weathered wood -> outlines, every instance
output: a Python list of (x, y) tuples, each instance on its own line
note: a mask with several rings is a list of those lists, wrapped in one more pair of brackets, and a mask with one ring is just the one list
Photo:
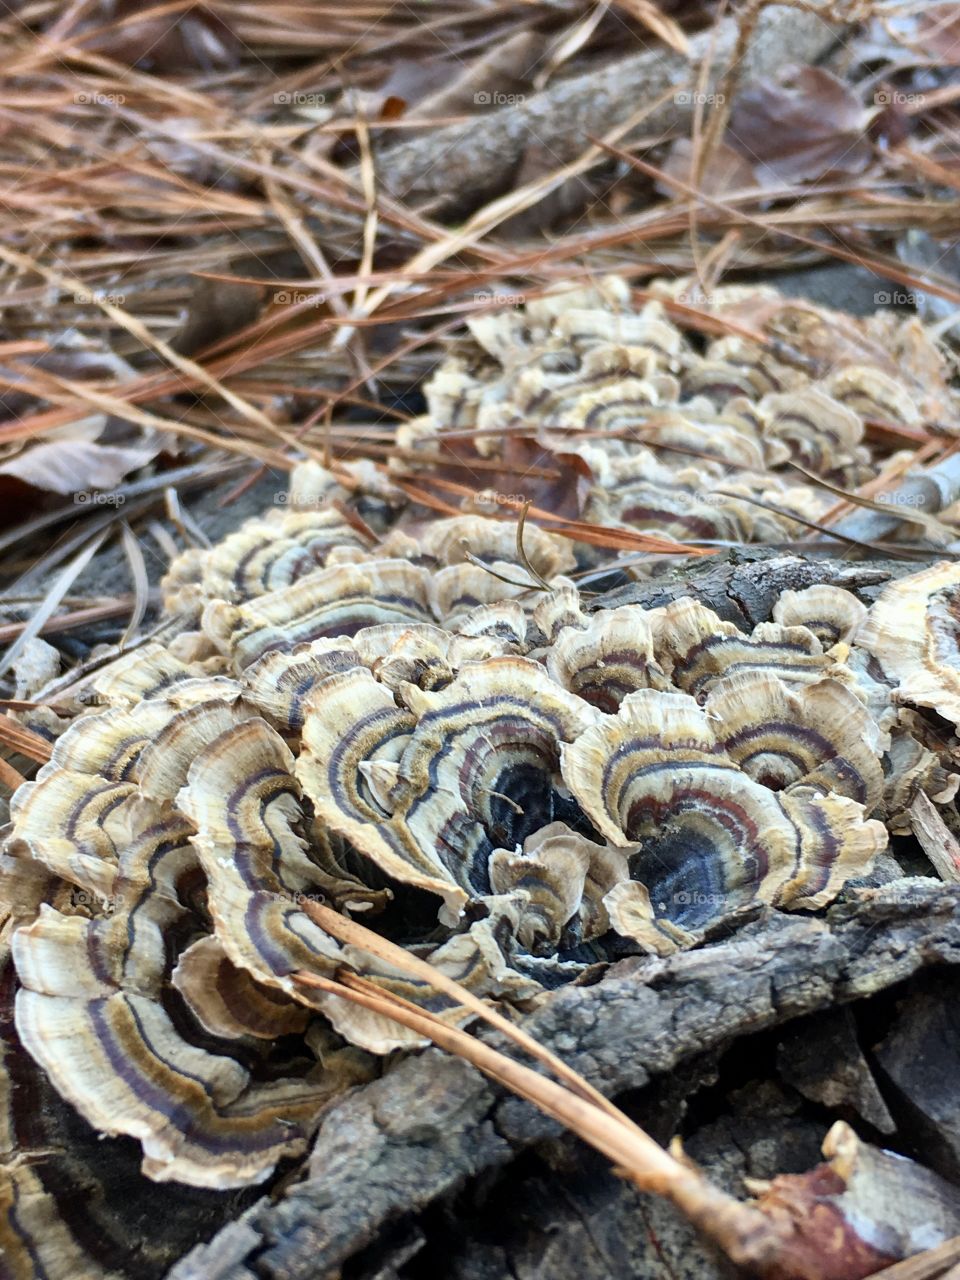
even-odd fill
[(770, 553), (759, 547), (746, 549), (698, 561), (649, 580), (633, 582), (598, 595), (587, 606), (594, 610), (636, 603), (648, 608), (662, 607), (682, 597), (692, 595), (724, 619), (748, 630), (758, 623), (770, 620), (778, 596), (785, 590), (801, 590), (813, 585), (828, 584), (846, 588), (869, 606), (889, 580), (917, 571), (917, 562), (903, 560), (852, 562), (840, 559)]
[[(525, 1021), (525, 1027), (611, 1097), (639, 1088), (699, 1053), (728, 1044), (735, 1038), (824, 1008), (876, 994), (931, 964), (960, 964), (960, 889), (914, 878), (854, 893), (820, 920), (770, 913), (729, 940), (700, 951), (620, 963), (596, 986), (565, 988)], [(188, 1255), (169, 1274), (169, 1280), (250, 1280), (250, 1275), (290, 1280), (333, 1280), (345, 1263), (377, 1240), (393, 1221), (415, 1215), (478, 1175), (502, 1169), (524, 1149), (557, 1136), (560, 1128), (526, 1103), (504, 1094), (464, 1062), (430, 1050), (403, 1060), (379, 1080), (354, 1092), (331, 1110), (320, 1129), (305, 1181), (292, 1186), (278, 1202), (263, 1199), (224, 1234)]]
[(918, 992), (902, 1006), (890, 1031), (875, 1051), (877, 1063), (889, 1090), (891, 1108), (928, 1166), (955, 1182), (960, 1176), (960, 1099), (956, 1085), (956, 1067), (960, 1044), (960, 1018), (957, 1001), (960, 986), (955, 980), (947, 990)]
[[(738, 43), (738, 20), (727, 17), (690, 41), (690, 58), (660, 46), (554, 83), (539, 93), (463, 124), (450, 125), (398, 145), (384, 146), (377, 156), (377, 181), (388, 194), (411, 204), (427, 201), (463, 212), (508, 189), (526, 150), (531, 144), (548, 151), (554, 165), (569, 162), (589, 146), (590, 136), (602, 135), (634, 114), (646, 102), (652, 108), (642, 123), (645, 136), (688, 126), (697, 108), (698, 94), (713, 95)], [(827, 52), (844, 28), (830, 21), (829, 6), (812, 4), (801, 8), (773, 4), (762, 13), (737, 73), (743, 81), (772, 74), (786, 62), (815, 62)], [(698, 79), (706, 62), (706, 77)]]

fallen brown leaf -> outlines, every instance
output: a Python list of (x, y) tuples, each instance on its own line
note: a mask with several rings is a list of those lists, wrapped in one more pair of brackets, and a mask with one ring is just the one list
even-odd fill
[(160, 449), (159, 445), (144, 444), (124, 447), (99, 444), (94, 441), (61, 439), (38, 444), (24, 451), (0, 465), (0, 476), (12, 477), (35, 488), (62, 495), (74, 495), (78, 503), (95, 502), (92, 492), (112, 490), (131, 472), (153, 461)]
[[(705, 193), (712, 195), (723, 195), (734, 191), (747, 190), (758, 186), (758, 180), (752, 164), (739, 152), (723, 141), (713, 148), (698, 179), (696, 173), (696, 155), (691, 139), (681, 137), (673, 143), (663, 167), (665, 173), (686, 183), (692, 183)], [(657, 184), (661, 193), (673, 196), (673, 189), (665, 184)]]
[(735, 98), (725, 142), (753, 165), (760, 183), (775, 186), (818, 179), (830, 173), (862, 173), (871, 158), (871, 145), (865, 133), (870, 117), (852, 90), (830, 72), (814, 66), (786, 68), (779, 80), (768, 79), (749, 85)]

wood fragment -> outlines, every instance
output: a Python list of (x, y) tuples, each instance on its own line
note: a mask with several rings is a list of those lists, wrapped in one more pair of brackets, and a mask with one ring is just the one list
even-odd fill
[(960, 883), (960, 844), (947, 827), (933, 803), (923, 791), (919, 791), (908, 809), (910, 825), (921, 846), (942, 880), (948, 883)]
[[(957, 1263), (960, 1258), (960, 1237), (956, 1237), (923, 1253), (896, 1263), (880, 1272), (876, 1273), (874, 1280), (960, 1280), (960, 1267), (950, 1265)], [(944, 1267), (949, 1267), (949, 1271), (944, 1271)]]

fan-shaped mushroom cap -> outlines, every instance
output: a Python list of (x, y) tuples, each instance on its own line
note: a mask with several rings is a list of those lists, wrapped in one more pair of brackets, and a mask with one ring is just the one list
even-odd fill
[(243, 674), (243, 682), (246, 694), (252, 705), (273, 725), (285, 732), (298, 732), (302, 726), (304, 703), (316, 685), (329, 676), (361, 666), (361, 658), (351, 637), (321, 639), (297, 646), (291, 651), (269, 651), (249, 665)]
[(764, 397), (756, 407), (763, 424), (765, 438), (786, 441), (792, 458), (819, 474), (829, 474), (850, 461), (863, 436), (863, 420), (853, 409), (835, 399), (819, 386), (809, 385), (783, 394), (771, 394)]
[(561, 632), (546, 654), (546, 668), (558, 683), (605, 712), (614, 712), (627, 694), (641, 688), (668, 688), (668, 682), (654, 655), (653, 631), (648, 612), (637, 606), (626, 606), (616, 609), (599, 612), (591, 618), (584, 629), (567, 628)]
[(189, 768), (199, 751), (230, 728), (252, 718), (256, 714), (253, 706), (238, 696), (228, 701), (220, 700), (203, 701), (178, 711), (144, 748), (136, 768), (140, 794), (148, 799), (159, 801), (172, 801), (185, 782)]
[(735, 498), (717, 495), (712, 487), (724, 483), (720, 475), (712, 475), (708, 464), (701, 470), (689, 468), (673, 469), (661, 464), (645, 449), (629, 457), (612, 460), (598, 478), (599, 483), (589, 492), (584, 516), (599, 521), (617, 521), (640, 531), (657, 533), (679, 539), (707, 539), (748, 540), (754, 521), (754, 510)]
[(350, 547), (362, 550), (368, 545), (338, 510), (329, 508), (319, 511), (288, 512), (281, 510), (249, 520), (208, 552), (203, 567), (200, 589), (202, 599), (221, 599), (237, 603), (289, 585), (324, 565), (326, 557), (334, 548)]
[(751, 471), (762, 471), (766, 461), (771, 463), (780, 460), (775, 456), (765, 455), (757, 430), (741, 416), (731, 413), (729, 405), (718, 411), (709, 400), (684, 401), (680, 409), (665, 407), (650, 413), (636, 431), (636, 440), (649, 447), (662, 449), (668, 459), (674, 449)]
[[(303, 1013), (277, 992), (274, 974), (264, 986), (224, 951), (215, 966), (209, 956), (218, 951), (203, 902), (230, 896), (209, 887), (190, 840), (201, 844), (210, 827), (198, 834), (171, 802), (219, 742), (241, 743), (272, 732), (228, 680), (177, 679), (163, 697), (80, 717), (62, 736), (35, 784), (21, 790), (14, 808), (14, 828), (0, 878), (2, 891), (32, 898), (33, 910), (20, 907), (12, 949), (22, 987), (16, 1007), (21, 1040), (63, 1096), (99, 1131), (136, 1136), (143, 1144), (147, 1176), (207, 1186), (237, 1186), (266, 1176), (282, 1155), (303, 1150), (323, 1101), (357, 1078), (358, 1064), (348, 1056), (283, 1078), (273, 1069), (258, 1079), (256, 1056), (238, 1062), (226, 1045), (238, 1040), (251, 1044), (306, 1022)], [(224, 777), (218, 803), (237, 819), (229, 852), (246, 872), (257, 859), (257, 821), (277, 821), (269, 773), (258, 779), (267, 752), (239, 750), (233, 756), (234, 775)], [(346, 890), (332, 861), (302, 859), (299, 838), (279, 823), (283, 839), (274, 852), (288, 881), (297, 871), (323, 886)], [(173, 982), (185, 1000), (186, 1020), (168, 1008), (168, 967), (179, 937), (192, 938)], [(66, 901), (36, 908), (53, 875), (77, 886)], [(253, 910), (247, 918), (229, 920), (230, 930), (256, 932), (259, 922)], [(268, 892), (286, 882), (259, 869), (254, 872)], [(378, 894), (358, 885), (355, 899), (373, 901)], [(259, 782), (257, 813), (244, 801)], [(231, 875), (220, 861), (213, 868), (231, 889)], [(337, 954), (337, 946), (321, 934), (321, 949)], [(212, 690), (229, 696), (210, 700)]]
[(488, 566), (492, 572), (480, 565), (466, 562), (445, 567), (437, 571), (431, 578), (429, 591), (435, 617), (447, 628), (455, 629), (459, 621), (467, 617), (474, 611), (526, 595), (538, 585), (529, 580), (526, 572), (509, 563), (496, 562)]
[(410, 712), (399, 712), (391, 695), (364, 670), (333, 678), (318, 687), (308, 705), (297, 772), (318, 813), (392, 878), (438, 893), (445, 902), (444, 916), (453, 921), (468, 898), (490, 892), (487, 862), (494, 848), (511, 846), (558, 817), (556, 793), (560, 743), (570, 741), (596, 717), (591, 707), (550, 680), (540, 665), (523, 658), (498, 657), (464, 667), (444, 690), (428, 692), (407, 685), (400, 693)]
[[(6, 939), (0, 937), (0, 1254), (4, 1276), (12, 1280), (123, 1280), (129, 1273), (123, 1261), (135, 1257), (139, 1275), (163, 1274), (201, 1234), (215, 1228), (228, 1216), (234, 1196), (171, 1184), (159, 1185), (140, 1176), (132, 1144), (104, 1140), (57, 1095), (42, 1070), (23, 1049), (15, 1031), (13, 1005), (16, 981)], [(164, 1232), (144, 1235), (139, 1227), (147, 1214), (166, 1223)]]
[(477, 414), (477, 426), (487, 431), (520, 420), (536, 420), (539, 439), (546, 444), (556, 434), (556, 443), (567, 442), (576, 431), (613, 432), (628, 428), (666, 400), (676, 400), (676, 380), (657, 372), (657, 356), (648, 349), (617, 346), (596, 346), (585, 351), (575, 369), (556, 373), (547, 360), (526, 367), (512, 380), (502, 399), (490, 398)]
[(867, 613), (867, 608), (850, 592), (838, 587), (825, 584), (816, 584), (799, 591), (787, 590), (781, 593), (773, 607), (773, 620), (786, 627), (804, 626), (815, 634), (826, 649), (837, 643), (851, 641)]
[(298, 969), (325, 969), (335, 962), (340, 948), (302, 913), (299, 897), (315, 890), (315, 869), (297, 825), (302, 819), (299, 785), (293, 775), (294, 758), (278, 734), (256, 717), (223, 732), (191, 762), (185, 787), (177, 794), (177, 809), (190, 819), (196, 829), (192, 839), (208, 881), (209, 906), (218, 934), (231, 961), (268, 984), (276, 984)]
[(195, 941), (182, 953), (170, 979), (199, 1023), (213, 1035), (228, 1038), (254, 1037), (269, 1040), (306, 1030), (311, 1012), (279, 991), (255, 982), (249, 974), (232, 964), (218, 938), (212, 934)]
[(390, 622), (433, 622), (427, 596), (431, 580), (428, 570), (400, 560), (383, 560), (316, 571), (291, 585), (236, 607), (217, 600), (205, 607), (202, 626), (239, 671), (270, 650), (288, 651), (300, 644), (326, 636), (351, 636), (363, 627)]
[[(133, 707), (120, 706), (95, 715), (81, 715), (56, 742), (50, 761), (39, 771), (36, 781), (20, 788), (10, 808), (14, 821), (10, 847), (14, 852), (24, 849), (56, 875), (96, 895), (108, 895), (116, 872), (117, 856), (128, 837), (135, 804), (143, 794), (160, 800), (172, 798), (186, 776), (186, 768), (194, 752), (228, 725), (249, 717), (251, 711), (238, 696), (240, 687), (229, 681), (200, 679), (171, 684), (167, 696), (146, 700)], [(211, 691), (225, 691), (226, 699), (207, 699)]]
[(903, 704), (930, 708), (955, 725), (960, 726), (960, 563), (942, 562), (928, 569), (890, 583), (874, 604), (857, 634), (857, 645), (871, 654), (889, 679), (896, 682), (896, 699)]
[[(489, 564), (499, 562), (519, 564), (516, 521), (496, 520), (476, 515), (466, 515), (432, 522), (423, 529), (419, 541), (423, 552), (445, 566), (466, 563), (470, 555)], [(551, 534), (531, 524), (524, 529), (523, 544), (524, 552), (535, 571), (544, 577), (552, 577), (576, 568), (576, 560), (569, 540)]]
[(730, 675), (713, 686), (704, 706), (705, 714), (713, 721), (718, 746), (752, 778), (773, 789), (782, 790), (803, 786), (825, 794), (831, 792), (856, 800), (870, 813), (880, 801), (883, 782), (880, 757), (890, 738), (882, 733), (862, 701), (845, 685), (828, 678), (791, 689), (774, 674), (763, 670)]
[(44, 909), (34, 923), (16, 930), (12, 950), (22, 988), (17, 997), (17, 1025), (21, 1040), (63, 1096), (100, 1132), (136, 1136), (144, 1147), (144, 1173), (159, 1181), (174, 1179), (200, 1186), (235, 1186), (266, 1176), (280, 1157), (304, 1149), (324, 1100), (357, 1076), (356, 1058), (345, 1057), (340, 1071), (332, 1065), (306, 1076), (258, 1080), (233, 1057), (188, 1041), (165, 1007), (163, 991), (169, 937), (189, 916), (189, 886), (196, 873), (196, 856), (189, 843), (189, 828), (182, 819), (166, 818), (143, 830), (121, 856), (111, 914), (91, 919)]
[[(645, 884), (657, 916), (690, 933), (754, 899), (786, 906), (818, 906), (836, 894), (846, 879), (864, 872), (887, 839), (882, 823), (864, 820), (860, 804), (834, 795), (819, 795), (802, 785), (777, 794), (749, 776), (722, 750), (717, 725), (692, 697), (678, 693), (642, 690), (625, 698), (616, 717), (606, 717), (563, 749), (563, 777), (593, 824), (614, 846), (640, 841), (641, 853), (633, 860), (632, 877)], [(624, 889), (614, 899), (623, 907)]]
[[(605, 311), (595, 308), (572, 307), (559, 314), (553, 327), (553, 334), (576, 351), (584, 351), (594, 346), (620, 346), (651, 353), (659, 367), (671, 370), (675, 368), (686, 344), (680, 331), (664, 317), (660, 304), (647, 305), (639, 314), (622, 311)], [(527, 307), (536, 309), (536, 300), (532, 300)]]
[(117, 852), (127, 833), (125, 805), (136, 794), (137, 788), (133, 782), (114, 782), (76, 771), (47, 765), (38, 775), (37, 781), (20, 788), (11, 802), (13, 825), (11, 848), (15, 851), (25, 849), (52, 873), (97, 895), (110, 894), (115, 873)]
[(795, 369), (776, 360), (764, 346), (738, 336), (718, 338), (709, 344), (705, 358), (691, 363), (684, 372), (681, 382), (685, 397), (703, 395), (719, 406), (735, 396), (746, 396), (753, 401), (771, 393), (787, 391), (803, 382), (802, 375)]
[(524, 653), (527, 647), (528, 625), (528, 610), (531, 611), (535, 595), (531, 593), (518, 599), (471, 608), (466, 603), (448, 619), (447, 625), (455, 629), (458, 634), (466, 639), (499, 644), (501, 653)]
[(945, 768), (938, 753), (928, 748), (915, 734), (914, 729), (922, 734), (922, 729), (909, 721), (917, 713), (901, 712), (901, 723), (892, 731), (890, 744), (883, 761), (885, 774), (884, 801), (884, 816), (890, 833), (900, 835), (909, 834), (911, 830), (909, 807), (920, 792), (936, 804), (945, 804), (953, 800), (960, 788), (960, 774)]
[[(430, 965), (480, 998), (504, 997), (518, 1002), (538, 996), (543, 989), (537, 980), (516, 970), (502, 948), (500, 940), (513, 941), (518, 929), (520, 906), (515, 899), (486, 899), (491, 915), (424, 954)], [(428, 1041), (380, 1014), (351, 1005), (337, 997), (314, 992), (314, 1001), (344, 1038), (373, 1053), (384, 1054), (399, 1048), (423, 1047)], [(459, 1025), (475, 1015), (424, 981), (416, 979), (357, 948), (345, 946), (342, 958), (344, 964), (352, 965), (379, 986), (426, 1009), (449, 1025)]]
[[(64, 731), (54, 745), (50, 762), (38, 776), (42, 778), (58, 768), (99, 776), (106, 780), (119, 782), (135, 780), (138, 761), (143, 750), (169, 722), (174, 708), (162, 699), (150, 699), (128, 707), (122, 706), (79, 715)], [(24, 792), (22, 799), (31, 793)]]
[(824, 383), (824, 388), (833, 398), (865, 418), (911, 426), (920, 423), (920, 414), (908, 389), (889, 374), (869, 365), (853, 364), (836, 370)]
[(714, 612), (691, 598), (685, 597), (650, 613), (656, 658), (675, 685), (685, 692), (699, 696), (706, 693), (716, 681), (726, 675), (749, 670), (767, 670), (792, 684), (818, 680), (828, 674), (836, 678), (847, 678), (833, 656), (824, 652), (821, 643), (812, 632), (803, 627), (784, 627), (776, 623), (760, 623), (748, 637), (732, 623), (722, 622)]
[(531, 620), (541, 642), (551, 645), (565, 628), (584, 629), (588, 624), (588, 618), (582, 611), (579, 591), (572, 583), (559, 586), (553, 590), (541, 596), (533, 610)]
[(166, 647), (159, 643), (153, 642), (130, 650), (119, 656), (101, 673), (94, 678), (90, 686), (97, 701), (115, 706), (135, 704), (143, 699), (160, 696), (179, 683), (196, 678), (198, 673), (192, 666), (173, 656)]
[(270, 651), (244, 671), (243, 684), (248, 702), (283, 732), (299, 732), (303, 722), (303, 705), (317, 683), (329, 676), (363, 665), (372, 669), (379, 680), (393, 690), (403, 683), (411, 682), (425, 688), (442, 687), (464, 663), (489, 657), (504, 651), (505, 643), (495, 636), (461, 636), (431, 624), (386, 624), (362, 629), (355, 636), (314, 641), (287, 652)]
[(628, 850), (598, 844), (557, 821), (526, 837), (521, 850), (496, 849), (489, 859), (490, 883), (495, 894), (521, 896), (515, 935), (522, 946), (533, 955), (546, 955), (600, 936), (611, 926), (603, 898), (615, 884), (628, 878)]

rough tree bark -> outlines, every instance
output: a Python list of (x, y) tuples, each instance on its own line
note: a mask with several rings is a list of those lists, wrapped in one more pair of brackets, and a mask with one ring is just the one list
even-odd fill
[[(688, 126), (695, 109), (693, 93), (669, 95), (671, 87), (713, 94), (737, 44), (738, 20), (729, 17), (691, 40), (690, 59), (660, 45), (602, 68), (560, 80), (524, 101), (462, 124), (452, 125), (397, 145), (382, 147), (377, 156), (377, 181), (388, 194), (409, 204), (428, 202), (464, 211), (507, 189), (528, 145), (545, 149), (557, 166), (575, 159), (589, 144), (589, 135), (600, 136), (632, 115), (647, 102), (652, 107), (642, 126), (646, 135)], [(804, 7), (770, 6), (761, 14), (738, 74), (744, 81), (770, 75), (787, 61), (794, 63), (815, 62), (828, 51), (844, 27), (830, 20), (831, 6), (812, 3)], [(704, 63), (708, 71), (702, 84), (698, 78)]]
[(912, 560), (853, 562), (771, 553), (758, 547), (696, 561), (658, 577), (617, 587), (590, 600), (588, 608), (596, 610), (637, 603), (646, 608), (658, 608), (691, 594), (723, 619), (747, 630), (770, 618), (774, 604), (783, 590), (800, 590), (813, 585), (827, 584), (840, 586), (854, 593), (867, 605), (874, 601), (882, 588), (893, 579), (916, 571), (921, 565)]
[[(620, 963), (597, 985), (564, 989), (525, 1022), (526, 1028), (611, 1097), (639, 1088), (695, 1056), (730, 1043), (736, 1037), (885, 990), (926, 966), (960, 964), (960, 889), (914, 878), (854, 892), (820, 919), (791, 917), (771, 912), (726, 941), (702, 951)], [(382, 1078), (345, 1098), (328, 1113), (319, 1132), (306, 1177), (275, 1201), (265, 1197), (207, 1245), (196, 1248), (170, 1272), (168, 1280), (335, 1280), (343, 1266), (400, 1219), (409, 1222), (434, 1202), (479, 1175), (503, 1168), (527, 1147), (557, 1138), (559, 1127), (528, 1104), (502, 1092), (463, 1061), (429, 1050), (401, 1061)]]

